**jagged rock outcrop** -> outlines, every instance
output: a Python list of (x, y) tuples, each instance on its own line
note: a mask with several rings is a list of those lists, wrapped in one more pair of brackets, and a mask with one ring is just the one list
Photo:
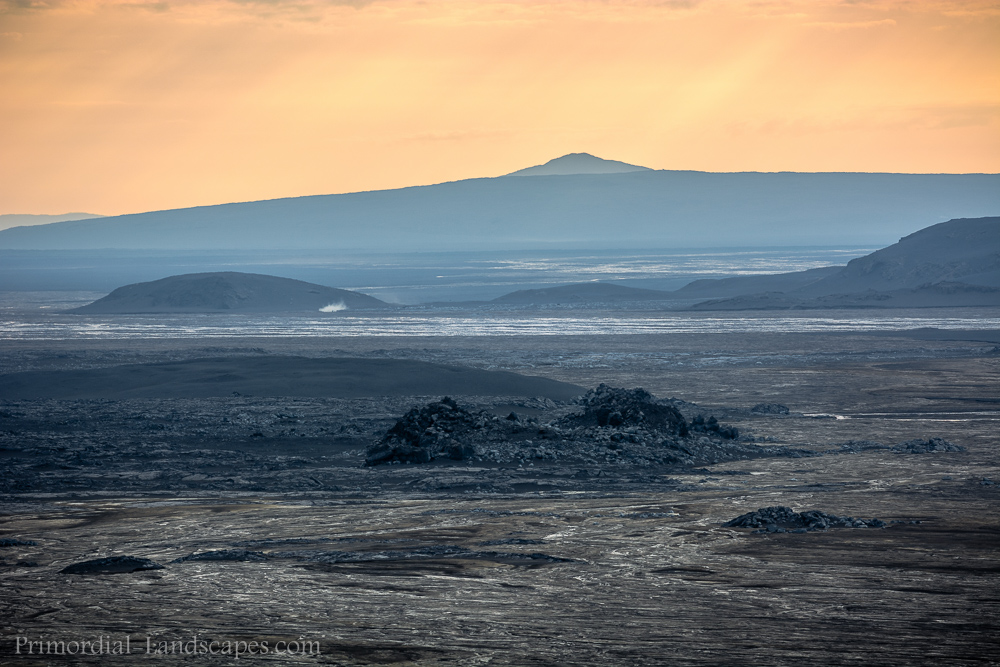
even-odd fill
[(738, 442), (738, 430), (719, 424), (714, 417), (695, 416), (690, 422), (673, 406), (642, 389), (620, 389), (602, 384), (576, 401), (579, 408), (546, 423), (512, 414), (502, 418), (486, 412), (472, 413), (449, 398), (412, 409), (367, 450), (366, 466), (392, 462), (425, 463), (435, 459), (473, 460), (492, 463), (530, 465), (539, 462), (550, 462), (641, 466), (710, 464), (722, 461), (775, 456), (813, 456), (811, 451), (749, 444), (752, 437)]
[(638, 427), (666, 434), (678, 435), (682, 437), (688, 435), (688, 426), (682, 414), (674, 407), (658, 403), (653, 395), (641, 388), (631, 389), (614, 388), (602, 383), (595, 389), (590, 391), (578, 401), (583, 407), (583, 413), (569, 416), (562, 420), (563, 424), (575, 426), (624, 427)]
[(391, 461), (424, 463), (443, 456), (460, 461), (475, 454), (475, 447), (468, 441), (470, 432), (484, 428), (488, 423), (495, 429), (499, 427), (499, 420), (494, 416), (483, 412), (474, 414), (462, 408), (451, 398), (445, 396), (441, 401), (433, 402), (422, 408), (413, 408), (388, 431), (380, 441), (369, 449), (365, 464), (370, 466)]
[(934, 437), (927, 440), (915, 439), (900, 443), (892, 448), (895, 451), (920, 454), (924, 453), (939, 452), (960, 452), (965, 451), (964, 447), (953, 444), (941, 438)]

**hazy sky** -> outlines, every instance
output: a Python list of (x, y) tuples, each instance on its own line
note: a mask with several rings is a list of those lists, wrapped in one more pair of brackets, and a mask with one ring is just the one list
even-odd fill
[(126, 1), (0, 0), (0, 213), (59, 213), (78, 210), (112, 214), (245, 200), (387, 188), (501, 174), (580, 151), (661, 169), (809, 171), (1000, 172), (1000, 2), (915, 0), (605, 1), (272, 0)]

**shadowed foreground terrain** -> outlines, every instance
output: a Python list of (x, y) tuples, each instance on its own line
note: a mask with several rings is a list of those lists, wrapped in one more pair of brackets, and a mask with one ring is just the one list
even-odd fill
[(249, 356), (195, 359), (154, 364), (135, 364), (89, 369), (54, 371), (33, 371), (4, 375), (0, 391), (0, 398), (101, 399), (152, 398), (205, 398), (236, 395), (261, 396), (351, 398), (387, 396), (417, 396), (452, 393), (498, 395), (537, 396), (565, 400), (582, 393), (581, 387), (540, 377), (531, 377), (504, 371), (486, 371), (468, 367), (395, 359), (312, 358), (289, 356)]
[[(442, 396), (219, 395), (202, 399), (171, 396), (10, 398), (0, 399), (0, 508), (0, 657), (11, 664), (63, 664), (68, 658), (15, 655), (16, 640), (131, 641), (131, 656), (73, 656), (73, 664), (133, 664), (165, 642), (207, 638), (219, 642), (318, 642), (318, 654), (266, 656), (283, 664), (510, 665), (608, 665), (995, 664), (1000, 634), (1000, 456), (997, 452), (997, 333), (920, 331), (909, 334), (780, 334), (340, 340), (274, 339), (187, 340), (6, 343), (1, 359), (6, 372), (95, 372), (124, 364), (189, 362), (210, 357), (248, 366), (281, 357), (395, 359), (518, 371), (580, 386), (640, 386), (671, 402), (687, 421), (709, 415), (755, 439), (738, 445), (807, 450), (811, 455), (735, 459), (712, 465), (638, 465), (627, 457), (628, 419), (616, 427), (599, 457), (570, 460), (544, 423), (570, 423), (582, 405), (540, 395), (450, 393), (464, 410), (516, 415), (524, 456), (509, 462), (502, 456), (363, 466), (366, 451), (408, 411)], [(725, 523), (753, 510), (777, 506), (884, 522), (886, 526), (762, 534)], [(101, 575), (87, 561), (113, 556), (147, 559), (163, 568)], [(172, 653), (164, 663), (232, 664), (233, 657)], [(955, 445), (952, 450), (898, 445), (933, 438)]]

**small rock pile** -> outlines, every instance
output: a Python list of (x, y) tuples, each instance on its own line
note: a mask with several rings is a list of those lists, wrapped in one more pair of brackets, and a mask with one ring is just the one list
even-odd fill
[(934, 437), (926, 440), (915, 439), (898, 444), (892, 448), (895, 451), (920, 454), (934, 452), (960, 452), (965, 451), (964, 447), (953, 444), (943, 439)]
[(880, 443), (871, 441), (849, 441), (840, 445), (839, 449), (829, 449), (826, 453), (858, 453), (875, 450), (880, 450), (911, 454), (921, 454), (943, 452), (964, 452), (966, 448), (951, 443), (941, 438), (934, 437), (925, 440), (915, 439), (903, 442), (893, 446), (884, 445)]
[(641, 388), (631, 389), (614, 388), (602, 383), (595, 389), (590, 391), (578, 401), (584, 408), (582, 413), (567, 416), (561, 421), (563, 425), (571, 427), (590, 426), (622, 428), (639, 427), (665, 434), (683, 436), (688, 435), (689, 428), (683, 415), (674, 407), (658, 403), (653, 395)]
[(869, 527), (882, 528), (888, 524), (878, 518), (868, 519), (857, 519), (853, 517), (842, 517), (815, 510), (797, 512), (786, 506), (772, 506), (744, 514), (723, 524), (724, 527), (733, 527), (756, 528), (755, 533), (802, 533), (814, 531), (824, 531), (833, 527), (845, 527), (862, 528)]
[(475, 454), (475, 447), (466, 441), (470, 432), (483, 429), (488, 424), (495, 428), (502, 428), (497, 418), (485, 412), (474, 414), (462, 408), (451, 398), (445, 396), (441, 401), (433, 402), (421, 408), (414, 407), (395, 424), (379, 442), (369, 448), (366, 457), (366, 465), (372, 466), (391, 461), (423, 463), (445, 456), (454, 460), (462, 460)]
[(722, 426), (713, 415), (706, 420), (703, 415), (699, 415), (692, 419), (690, 427), (691, 432), (699, 433), (714, 434), (725, 439), (736, 440), (739, 436), (738, 428)]
[(750, 411), (752, 414), (759, 415), (789, 415), (790, 413), (789, 408), (781, 404), (773, 403), (760, 403), (753, 406)]

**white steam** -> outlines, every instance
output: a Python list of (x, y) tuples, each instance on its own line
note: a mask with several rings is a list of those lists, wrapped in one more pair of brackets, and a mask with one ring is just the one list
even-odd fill
[(343, 311), (347, 309), (346, 304), (342, 302), (335, 302), (321, 308), (319, 310), (324, 313), (330, 313)]

